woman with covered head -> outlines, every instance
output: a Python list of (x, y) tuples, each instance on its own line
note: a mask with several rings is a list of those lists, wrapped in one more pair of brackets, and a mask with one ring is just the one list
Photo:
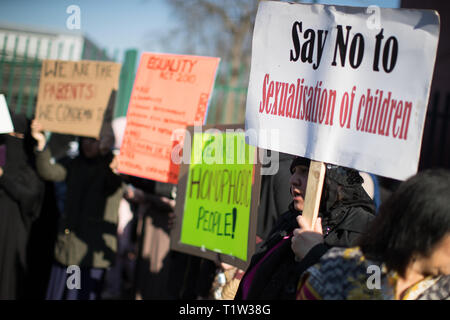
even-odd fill
[[(112, 127), (106, 123), (103, 124), (99, 139), (84, 137), (80, 137), (80, 154), (74, 158), (66, 157), (57, 162), (51, 161), (51, 151), (46, 145), (46, 140), (40, 124), (37, 120), (33, 120), (32, 127), (33, 135), (38, 142), (36, 150), (36, 164), (39, 174), (45, 179), (51, 181), (65, 181), (67, 188), (64, 209), (59, 220), (57, 236), (54, 253), (55, 262), (52, 268), (47, 295), (47, 299), (99, 299), (104, 282), (105, 270), (115, 261), (117, 246), (117, 238), (118, 208), (122, 195), (122, 178), (113, 172), (115, 160), (111, 150), (114, 143), (114, 138)], [(80, 268), (69, 268), (69, 266), (75, 266)]]
[(252, 258), (251, 262), (241, 282), (235, 299), (295, 299), (297, 282), (301, 274), (309, 267), (317, 263), (322, 255), (331, 247), (349, 247), (355, 245), (358, 238), (363, 234), (374, 217), (375, 210), (373, 202), (362, 187), (363, 180), (356, 170), (332, 165), (327, 165), (319, 212), (319, 217), (314, 227), (309, 227), (302, 217), (310, 160), (296, 156), (291, 165), (290, 192), (293, 200), (287, 212), (282, 215), (266, 240)]
[(23, 298), (27, 271), (26, 251), (31, 224), (39, 216), (44, 196), (44, 184), (39, 178), (34, 168), (34, 162), (32, 150), (34, 142), (30, 134), (29, 120), (23, 115), (11, 114), (14, 132), (6, 134), (0, 134), (0, 261), (0, 300)]
[(366, 299), (405, 300), (450, 299), (450, 171), (442, 170), (427, 170), (416, 175), (400, 185), (398, 189), (381, 206), (378, 215), (368, 231), (360, 240), (357, 247), (346, 249), (333, 249), (324, 256), (318, 264), (308, 269), (299, 283), (298, 299)]

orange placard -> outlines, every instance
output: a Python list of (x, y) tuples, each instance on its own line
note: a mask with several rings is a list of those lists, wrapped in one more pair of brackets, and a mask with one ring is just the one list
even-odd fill
[(36, 117), (42, 125), (45, 130), (59, 133), (93, 137), (98, 138), (102, 124), (104, 115), (113, 90), (117, 90), (118, 86), (121, 64), (103, 61), (78, 61), (44, 60), (42, 66), (36, 110)]
[(178, 180), (179, 166), (171, 161), (171, 155), (173, 146), (179, 143), (172, 140), (172, 132), (177, 129), (185, 129), (187, 125), (204, 124), (209, 98), (212, 91), (216, 73), (220, 58), (183, 55), (144, 53), (141, 58), (127, 112), (127, 122), (119, 156), (119, 172), (162, 182), (176, 184)]

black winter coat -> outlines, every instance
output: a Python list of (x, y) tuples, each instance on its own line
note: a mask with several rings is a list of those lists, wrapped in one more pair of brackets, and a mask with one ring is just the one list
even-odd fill
[(32, 140), (28, 132), (29, 128), (28, 121), (24, 116), (11, 114), (16, 132), (25, 134), (25, 138), (21, 139), (4, 134), (0, 134), (0, 145), (4, 145), (6, 149), (6, 162), (2, 169), (4, 174), (0, 177), (0, 300), (7, 299), (16, 299), (23, 298), (25, 294), (25, 278), (28, 272), (28, 265), (26, 254), (30, 229), (33, 221), (39, 217), (44, 195), (44, 184), (39, 178), (32, 165), (34, 161), (31, 157)]
[[(349, 247), (354, 246), (359, 236), (367, 230), (369, 224), (374, 218), (373, 210), (363, 207), (342, 207), (337, 209), (328, 216), (318, 215), (322, 217), (322, 227), (324, 231), (324, 244), (320, 244), (311, 249), (301, 262), (295, 261), (295, 256), (291, 248), (291, 240), (287, 240), (268, 257), (264, 260), (257, 270), (252, 281), (251, 286), (246, 299), (295, 299), (296, 286), (301, 275), (306, 269), (318, 262), (321, 257), (330, 247)], [(253, 256), (247, 272), (253, 268), (265, 255), (268, 251), (281, 241), (286, 236), (292, 234), (293, 230), (298, 227), (296, 217), (301, 213), (293, 209), (292, 204), (289, 211), (283, 214), (267, 239)], [(235, 300), (242, 300), (242, 286), (247, 274), (246, 273), (241, 281)]]

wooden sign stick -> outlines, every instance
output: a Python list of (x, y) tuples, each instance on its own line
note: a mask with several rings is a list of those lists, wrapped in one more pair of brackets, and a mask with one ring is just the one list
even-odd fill
[(313, 229), (316, 222), (319, 210), (321, 197), (323, 186), (326, 168), (324, 162), (316, 161), (311, 160), (309, 170), (303, 213), (302, 215), (310, 225)]

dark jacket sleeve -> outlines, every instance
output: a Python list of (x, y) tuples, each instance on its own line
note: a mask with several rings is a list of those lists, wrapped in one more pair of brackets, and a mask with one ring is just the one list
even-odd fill
[(329, 246), (324, 243), (322, 243), (313, 247), (300, 262), (297, 263), (296, 268), (297, 271), (299, 275), (300, 275), (310, 267), (318, 263), (321, 258), (330, 248)]
[(173, 184), (157, 182), (155, 182), (155, 193), (153, 194), (147, 194), (147, 199), (151, 204), (152, 207), (158, 211), (162, 213), (166, 213), (173, 212), (174, 209), (168, 204), (162, 201), (161, 202), (161, 197), (165, 197), (171, 199), (173, 198), (172, 193), (174, 186)]
[(361, 208), (355, 207), (349, 209), (344, 218), (328, 235), (324, 237), (325, 242), (328, 246), (333, 247), (352, 247), (356, 245), (361, 235), (362, 235), (367, 231), (370, 224), (376, 216)]
[(45, 180), (56, 182), (64, 181), (67, 175), (67, 171), (64, 166), (56, 162), (52, 163), (51, 160), (51, 152), (49, 148), (47, 148), (42, 151), (35, 151), (36, 162), (36, 166), (38, 174)]
[(21, 211), (25, 218), (30, 218), (33, 220), (37, 218), (40, 212), (44, 194), (44, 185), (35, 172), (30, 168), (24, 168), (19, 172), (12, 174), (6, 170), (0, 178), (0, 185), (8, 194), (8, 195), (18, 203)]
[(123, 180), (121, 176), (117, 174), (115, 174), (110, 168), (109, 166), (110, 160), (107, 164), (107, 168), (105, 168), (106, 171), (105, 188), (106, 193), (108, 196), (114, 194), (117, 190), (117, 189), (121, 187)]

